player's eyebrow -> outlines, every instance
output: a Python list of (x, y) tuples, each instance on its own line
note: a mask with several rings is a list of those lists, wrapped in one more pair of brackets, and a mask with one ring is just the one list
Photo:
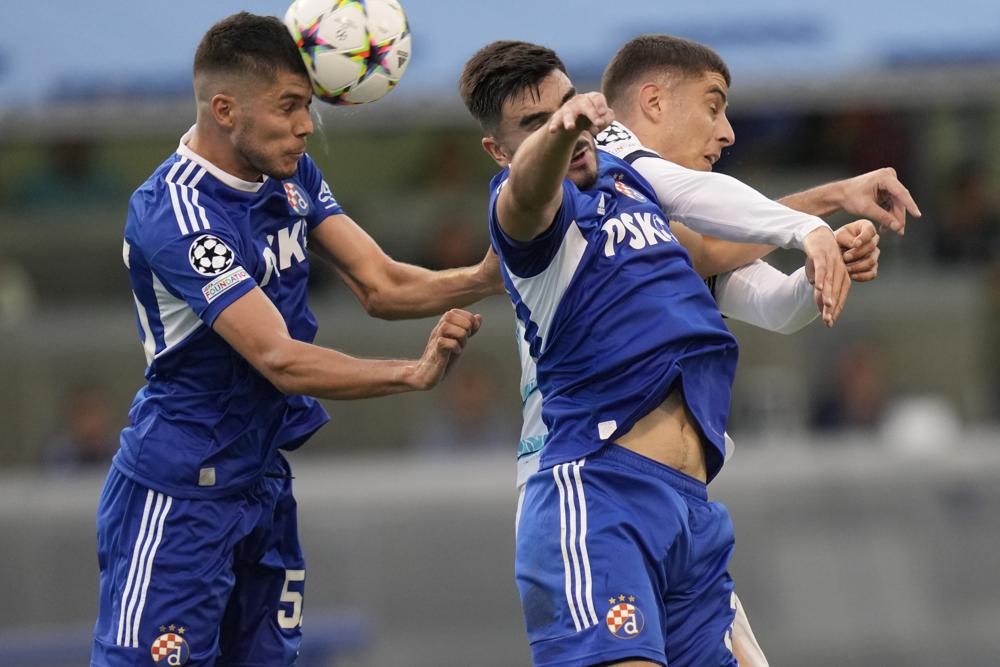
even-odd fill
[[(539, 121), (543, 121), (552, 115), (553, 112), (549, 111), (541, 111), (525, 116), (518, 123), (521, 128), (529, 128)], [(560, 101), (559, 106), (561, 106), (574, 96), (576, 95), (576, 91), (574, 87), (571, 87)]]
[(713, 85), (706, 91), (709, 95), (713, 94), (717, 94), (720, 98), (723, 105), (724, 106), (728, 104), (727, 94), (721, 87), (717, 85)]

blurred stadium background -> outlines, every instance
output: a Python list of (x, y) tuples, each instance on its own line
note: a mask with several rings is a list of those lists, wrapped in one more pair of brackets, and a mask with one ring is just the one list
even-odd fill
[[(839, 325), (779, 338), (732, 323), (742, 347), (731, 428), (738, 454), (712, 487), (734, 516), (738, 548), (732, 568), (759, 638), (773, 665), (1000, 665), (1000, 425), (1000, 4), (959, 0), (920, 7), (900, 0), (816, 4), (782, 0), (716, 3), (629, 1), (463, 3), (452, 0), (404, 0), (414, 34), (414, 61), (396, 92), (369, 108), (316, 108), (322, 125), (309, 147), (347, 211), (397, 258), (437, 268), (473, 263), (485, 251), (485, 187), (494, 170), (457, 98), (456, 81), (465, 58), (493, 38), (519, 38), (545, 43), (563, 54), (579, 89), (594, 89), (606, 60), (623, 41), (641, 32), (668, 32), (705, 42), (722, 53), (733, 73), (730, 114), (738, 139), (718, 167), (773, 196), (885, 166), (895, 167), (925, 213), (901, 239), (884, 235), (879, 280), (855, 288)], [(110, 454), (144, 367), (119, 249), (127, 199), (194, 121), (188, 70), (195, 45), (210, 23), (240, 9), (282, 15), (285, 1), (133, 3), (116, 0), (88, 4), (53, 0), (43, 3), (4, 3), (0, 12), (0, 528), (4, 565), (0, 570), (0, 665), (85, 663), (97, 588), (93, 514)], [(347, 650), (339, 665), (527, 665), (511, 563), (514, 503), (512, 457), (519, 427), (518, 375), (510, 308), (498, 297), (480, 305), (487, 322), (451, 379), (434, 393), (328, 406), (335, 420), (294, 456), (304, 542), (310, 562), (305, 630), (311, 665), (333, 664), (325, 651)], [(316, 266), (312, 305), (322, 325), (319, 342), (357, 355), (418, 355), (429, 323), (393, 323), (370, 320), (329, 270)], [(773, 261), (791, 268), (799, 258), (784, 252)]]

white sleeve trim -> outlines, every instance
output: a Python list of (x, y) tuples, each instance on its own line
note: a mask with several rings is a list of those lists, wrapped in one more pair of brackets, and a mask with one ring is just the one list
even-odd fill
[(820, 218), (793, 210), (766, 197), (752, 188), (733, 178), (722, 174), (690, 170), (658, 157), (644, 156), (633, 161), (633, 166), (652, 186), (663, 210), (670, 217), (700, 233), (732, 241), (750, 243), (765, 243), (781, 247), (801, 249), (806, 235), (820, 227), (829, 227)]
[(719, 275), (715, 287), (716, 300), (720, 311), (727, 316), (764, 329), (784, 334), (791, 334), (801, 329), (814, 320), (819, 314), (813, 299), (813, 288), (806, 277), (804, 267), (788, 276), (760, 259), (734, 271)]

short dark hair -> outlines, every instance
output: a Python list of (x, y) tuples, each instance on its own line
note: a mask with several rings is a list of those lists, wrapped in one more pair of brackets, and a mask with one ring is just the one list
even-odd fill
[(464, 104), (488, 134), (494, 132), (500, 120), (503, 104), (526, 89), (537, 90), (540, 83), (556, 69), (566, 74), (565, 65), (555, 52), (543, 46), (520, 41), (494, 41), (482, 48), (467, 61), (460, 79), (459, 90)]
[(648, 34), (632, 39), (618, 50), (604, 71), (601, 88), (611, 107), (622, 104), (627, 88), (656, 70), (673, 70), (687, 76), (699, 76), (707, 72), (715, 72), (723, 76), (727, 85), (731, 84), (730, 72), (721, 57), (712, 49), (699, 43), (668, 35), (658, 34)]
[(197, 47), (194, 59), (193, 74), (213, 74), (248, 75), (258, 79), (273, 80), (279, 72), (293, 72), (308, 78), (308, 71), (292, 36), (280, 20), (272, 16), (261, 16), (241, 11), (218, 22), (208, 30)]

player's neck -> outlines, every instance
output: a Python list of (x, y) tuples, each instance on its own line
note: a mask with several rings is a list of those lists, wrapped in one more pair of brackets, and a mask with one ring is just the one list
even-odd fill
[(657, 139), (658, 134), (654, 125), (640, 114), (634, 114), (638, 117), (624, 117), (620, 121), (639, 141), (643, 146), (647, 148), (662, 154), (661, 147)]
[(225, 172), (237, 178), (251, 183), (260, 181), (262, 177), (261, 172), (255, 170), (239, 156), (228, 137), (196, 124), (187, 145), (190, 150)]

